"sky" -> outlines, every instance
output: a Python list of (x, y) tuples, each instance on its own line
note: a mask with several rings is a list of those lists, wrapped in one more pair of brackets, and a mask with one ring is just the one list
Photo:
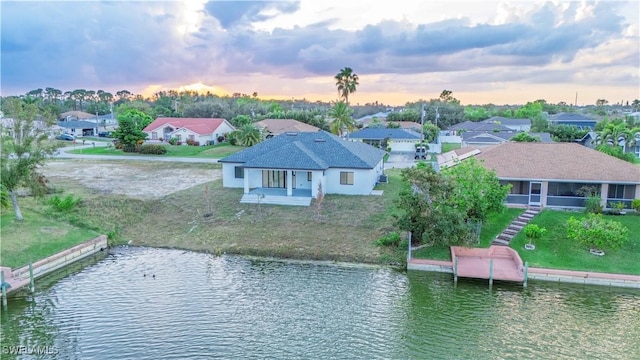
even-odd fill
[(639, 1), (443, 1), (397, 0), (203, 1), (1, 1), (0, 5), (0, 96), (19, 95), (38, 88), (51, 87), (66, 91), (82, 88), (115, 92), (123, 89), (149, 96), (160, 90), (187, 89), (224, 95), (235, 93), (257, 94), (261, 99), (299, 99), (333, 101), (339, 99), (334, 77), (343, 67), (350, 67), (360, 77), (357, 91), (348, 98), (353, 105), (378, 102), (390, 105), (402, 105), (411, 101), (436, 98), (446, 88), (464, 104), (521, 104), (539, 99), (582, 105), (591, 105), (601, 98), (612, 104), (640, 99), (640, 5)]

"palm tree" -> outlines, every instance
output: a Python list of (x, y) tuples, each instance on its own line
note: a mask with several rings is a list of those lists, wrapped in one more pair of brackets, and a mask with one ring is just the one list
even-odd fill
[(356, 124), (351, 115), (352, 111), (344, 101), (337, 101), (333, 107), (328, 110), (328, 115), (332, 120), (330, 126), (331, 132), (342, 137), (343, 135), (343, 130), (345, 129), (350, 131), (356, 128)]
[(338, 89), (339, 96), (345, 100), (347, 107), (349, 104), (348, 100), (349, 94), (356, 92), (356, 88), (359, 84), (358, 81), (359, 79), (357, 74), (353, 73), (353, 70), (349, 67), (344, 67), (334, 78), (336, 81), (336, 85)]
[(622, 123), (616, 124), (612, 123), (608, 123), (601, 132), (598, 133), (596, 137), (596, 144), (605, 144), (613, 146), (622, 146), (624, 152), (628, 141), (633, 140), (632, 132), (628, 127), (626, 123)]
[(263, 140), (263, 135), (261, 130), (253, 124), (245, 124), (238, 130), (234, 131), (236, 139), (238, 144), (242, 146), (249, 147), (259, 143)]

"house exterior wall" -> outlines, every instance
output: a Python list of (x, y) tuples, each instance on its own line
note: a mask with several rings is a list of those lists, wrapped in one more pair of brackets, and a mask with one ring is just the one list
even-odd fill
[(235, 167), (243, 165), (240, 163), (222, 163), (222, 171), (223, 187), (232, 188), (244, 188), (244, 178), (235, 178)]
[[(378, 181), (379, 177), (383, 172), (383, 162), (382, 160), (372, 169), (348, 169), (332, 168), (325, 171), (326, 187), (323, 186), (325, 193), (330, 194), (363, 195), (369, 195)], [(353, 185), (344, 185), (340, 184), (340, 172), (353, 172)]]
[(217, 138), (219, 136), (223, 136), (235, 130), (232, 125), (225, 120), (218, 127), (214, 132), (212, 135), (212, 140), (214, 140), (216, 145), (218, 143)]

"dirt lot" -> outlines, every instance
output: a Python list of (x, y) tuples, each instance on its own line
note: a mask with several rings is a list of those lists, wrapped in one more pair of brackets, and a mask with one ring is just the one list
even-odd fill
[(215, 180), (221, 178), (221, 170), (208, 165), (188, 165), (176, 163), (142, 162), (132, 162), (128, 161), (116, 162), (107, 162), (101, 161), (97, 163), (84, 160), (61, 160), (50, 162), (44, 167), (42, 173), (51, 180), (58, 178), (76, 181), (84, 187), (106, 194), (117, 194), (139, 199), (157, 199), (176, 192), (190, 188), (196, 185)]

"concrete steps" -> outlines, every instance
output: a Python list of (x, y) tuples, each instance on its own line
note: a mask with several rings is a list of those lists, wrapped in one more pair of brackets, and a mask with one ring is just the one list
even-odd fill
[(540, 207), (530, 207), (510, 224), (507, 228), (492, 241), (491, 245), (509, 246), (510, 241), (537, 215), (540, 213), (541, 209)]

